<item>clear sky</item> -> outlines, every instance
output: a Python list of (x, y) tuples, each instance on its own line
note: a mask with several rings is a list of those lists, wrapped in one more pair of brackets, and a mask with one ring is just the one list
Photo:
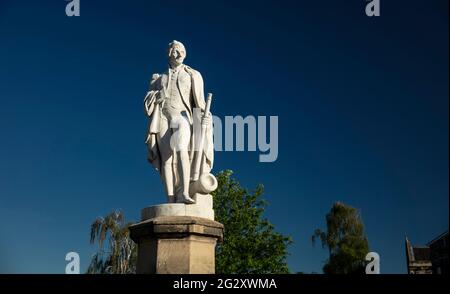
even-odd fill
[(311, 236), (315, 228), (325, 228), (325, 216), (334, 201), (342, 201), (361, 210), (371, 249), (380, 254), (382, 273), (406, 273), (404, 238), (406, 232), (413, 244), (423, 244), (448, 229), (449, 185), (449, 84), (448, 0), (381, 1), (381, 17), (369, 18), (364, 13), (364, 0), (294, 1), (146, 1), (81, 0), (81, 17), (65, 16), (65, 1), (0, 0), (0, 273), (64, 273), (65, 254), (72, 250), (80, 253), (82, 269), (86, 267), (95, 248), (89, 244), (89, 229), (93, 220), (115, 209), (122, 209), (129, 220), (137, 220), (143, 207), (165, 200), (159, 177), (147, 162), (144, 141), (147, 123), (142, 104), (151, 74), (167, 69), (165, 54), (167, 44), (174, 39), (184, 42), (187, 50), (186, 63), (203, 73), (206, 91), (214, 92), (213, 113), (222, 118), (227, 115), (275, 115), (279, 117), (279, 157), (274, 163), (259, 163), (257, 152), (216, 152), (214, 172), (231, 168), (242, 185), (250, 189), (261, 183), (265, 186), (265, 198), (270, 202), (265, 215), (281, 233), (293, 236), (288, 263), (291, 271), (320, 272), (328, 252), (311, 245)]

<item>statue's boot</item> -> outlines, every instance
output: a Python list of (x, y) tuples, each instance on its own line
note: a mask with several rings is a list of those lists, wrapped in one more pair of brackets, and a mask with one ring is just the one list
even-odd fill
[(195, 202), (196, 201), (187, 195), (182, 195), (181, 197), (177, 197), (177, 202), (188, 204), (194, 204)]
[(175, 203), (176, 201), (175, 196), (173, 195), (168, 195), (167, 198), (167, 202), (170, 203)]

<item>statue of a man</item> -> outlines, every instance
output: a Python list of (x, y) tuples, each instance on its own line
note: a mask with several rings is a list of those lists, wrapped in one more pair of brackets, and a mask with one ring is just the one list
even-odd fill
[[(186, 56), (186, 50), (182, 43), (175, 40), (169, 44), (167, 52), (169, 67), (165, 73), (153, 75), (150, 82), (150, 88), (144, 100), (144, 106), (145, 112), (150, 119), (148, 135), (146, 141), (148, 148), (148, 161), (159, 171), (166, 190), (169, 203), (179, 202), (189, 204), (196, 203), (192, 197), (193, 191), (189, 189), (193, 179), (195, 160), (201, 160), (200, 174), (209, 173), (213, 164), (213, 152), (212, 121), (210, 112), (205, 114), (205, 104), (203, 79), (200, 73), (183, 63)], [(200, 138), (195, 126), (196, 122), (206, 127), (206, 131), (203, 148), (198, 149)], [(200, 154), (197, 150), (203, 150)]]

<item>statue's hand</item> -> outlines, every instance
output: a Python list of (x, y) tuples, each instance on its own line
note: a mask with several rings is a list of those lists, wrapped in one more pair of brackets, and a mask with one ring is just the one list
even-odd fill
[(157, 94), (156, 104), (162, 104), (164, 102), (165, 98), (164, 93), (160, 91)]
[(212, 121), (212, 115), (209, 111), (205, 116), (202, 117), (202, 123), (201, 121), (202, 126), (206, 126), (207, 127), (211, 125)]

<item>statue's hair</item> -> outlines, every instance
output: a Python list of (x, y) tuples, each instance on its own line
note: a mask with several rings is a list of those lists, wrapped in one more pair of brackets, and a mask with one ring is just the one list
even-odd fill
[(181, 47), (184, 52), (186, 53), (186, 50), (184, 45), (182, 45), (184, 44), (176, 40), (173, 40), (173, 41), (169, 43), (168, 48), (168, 52), (172, 47), (177, 46)]

